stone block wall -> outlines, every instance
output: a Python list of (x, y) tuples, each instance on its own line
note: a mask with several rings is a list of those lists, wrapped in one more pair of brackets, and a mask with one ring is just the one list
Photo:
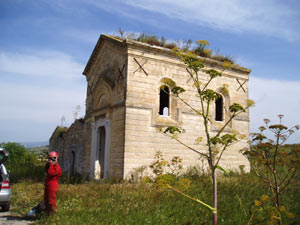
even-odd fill
[[(166, 160), (169, 160), (175, 156), (178, 156), (183, 159), (182, 163), (185, 168), (195, 165), (200, 165), (201, 161), (198, 154), (188, 149), (182, 145), (158, 132), (158, 127), (179, 125), (186, 131), (179, 136), (183, 142), (200, 151), (206, 151), (204, 126), (201, 118), (194, 113), (183, 103), (177, 99), (172, 98), (170, 104), (170, 116), (166, 118), (159, 115), (159, 90), (163, 80), (168, 79), (177, 85), (183, 87), (186, 91), (182, 96), (189, 104), (198, 109), (200, 108), (199, 99), (195, 96), (197, 94), (184, 64), (172, 54), (168, 54), (162, 53), (155, 49), (146, 49), (142, 46), (133, 45), (129, 45), (128, 52), (128, 73), (126, 107), (125, 142), (124, 177), (128, 177), (134, 168), (147, 165), (154, 161), (154, 156), (157, 150), (162, 152)], [(210, 127), (212, 134), (216, 132), (225, 122), (228, 117), (226, 111), (231, 104), (235, 102), (240, 104), (246, 107), (248, 96), (248, 86), (244, 85), (244, 91), (241, 89), (237, 79), (242, 83), (248, 80), (248, 72), (229, 70), (225, 70), (222, 77), (216, 79), (210, 84), (210, 88), (219, 92), (223, 89), (224, 85), (228, 85), (229, 95), (224, 97), (225, 115), (225, 120), (221, 122), (214, 121)], [(221, 165), (227, 168), (238, 170), (240, 165), (244, 165), (247, 171), (249, 168), (249, 162), (240, 154), (239, 150), (248, 146), (247, 139), (239, 142), (231, 147), (225, 152)], [(228, 131), (237, 130), (248, 138), (249, 132), (249, 114), (246, 112), (230, 124)], [(202, 144), (196, 146), (195, 141), (200, 136), (204, 137)], [(203, 82), (207, 82), (209, 78), (207, 74), (203, 73), (200, 75)], [(219, 66), (207, 64), (207, 68), (212, 68), (221, 70)], [(214, 120), (214, 105), (211, 108), (211, 116)], [(143, 69), (139, 68), (138, 62), (143, 65)]]
[(50, 151), (57, 151), (59, 155), (58, 161), (61, 167), (63, 172), (67, 173), (70, 175), (81, 174), (85, 174), (83, 166), (85, 162), (85, 149), (84, 147), (86, 138), (84, 130), (85, 124), (83, 119), (79, 119), (74, 122), (68, 129), (59, 127), (54, 131), (51, 138), (50, 137), (50, 142), (49, 147)]
[[(183, 159), (182, 163), (185, 168), (196, 165), (203, 166), (198, 154), (160, 133), (157, 128), (171, 126), (179, 126), (186, 131), (179, 136), (182, 141), (200, 151), (206, 151), (204, 126), (201, 118), (177, 98), (171, 97), (168, 117), (159, 115), (160, 88), (166, 80), (174, 85), (183, 87), (186, 91), (182, 96), (193, 107), (199, 109), (199, 101), (185, 65), (173, 54), (169, 50), (129, 40), (118, 40), (112, 37), (101, 36), (94, 50), (84, 71), (87, 81), (86, 114), (84, 120), (76, 121), (65, 133), (59, 133), (57, 128), (50, 140), (50, 148), (58, 151), (60, 155), (60, 163), (64, 171), (73, 172), (94, 176), (97, 153), (99, 149), (98, 131), (104, 127), (106, 132), (109, 136), (106, 151), (105, 167), (106, 177), (113, 177), (128, 178), (135, 168), (142, 166), (149, 166), (153, 162), (156, 151), (161, 151), (167, 161), (177, 156)], [(212, 122), (209, 128), (212, 134), (218, 131), (228, 118), (229, 114), (229, 106), (235, 102), (245, 106), (248, 98), (248, 81), (250, 70), (235, 66), (229, 70), (225, 70), (222, 77), (216, 79), (211, 83), (210, 88), (222, 94), (224, 101), (224, 121), (214, 121), (214, 105), (210, 107)], [(248, 171), (249, 163), (238, 151), (243, 148), (248, 147), (247, 138), (230, 147), (225, 153), (221, 165), (227, 168), (236, 169), (243, 164)], [(245, 112), (231, 122), (226, 132), (236, 130), (248, 137), (249, 133), (249, 112)], [(218, 62), (206, 58), (206, 68), (223, 69)], [(204, 83), (210, 79), (206, 73), (200, 73), (201, 79)], [(195, 140), (200, 136), (204, 137), (203, 143), (196, 145)], [(222, 93), (224, 86), (228, 86), (229, 94)]]
[(99, 151), (99, 140), (97, 140), (97, 130), (104, 124), (110, 124), (105, 126), (106, 135), (109, 135), (109, 143), (105, 143), (110, 149), (104, 154), (109, 154), (108, 158), (105, 162), (107, 169), (107, 177), (123, 177), (124, 155), (125, 112), (126, 83), (127, 79), (127, 63), (126, 50), (120, 41), (116, 43), (106, 37), (104, 41), (95, 47), (99, 49), (92, 54), (92, 61), (90, 69), (86, 69), (84, 73), (87, 79), (88, 87), (86, 102), (87, 107), (86, 114), (86, 123), (89, 127), (86, 131), (88, 139), (86, 140), (85, 151), (89, 158), (87, 161), (90, 166), (86, 171), (92, 176), (94, 176), (93, 171), (95, 162), (97, 159), (97, 151)]

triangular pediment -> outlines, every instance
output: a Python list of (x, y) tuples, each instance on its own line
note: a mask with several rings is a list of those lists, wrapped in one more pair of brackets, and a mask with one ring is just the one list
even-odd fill
[(120, 52), (124, 52), (125, 44), (125, 42), (116, 38), (106, 35), (101, 35), (98, 40), (96, 45), (91, 55), (85, 68), (83, 72), (83, 75), (88, 76), (99, 61), (100, 60), (104, 58), (106, 64), (110, 64), (110, 58), (111, 58), (109, 53), (113, 53), (110, 51), (113, 50), (113, 52), (118, 52), (118, 49)]

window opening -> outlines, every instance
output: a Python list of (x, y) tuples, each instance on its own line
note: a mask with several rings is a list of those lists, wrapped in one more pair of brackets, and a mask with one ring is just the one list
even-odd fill
[(169, 112), (170, 96), (170, 91), (168, 86), (163, 86), (162, 88), (161, 86), (160, 93), (160, 102), (159, 115), (165, 116), (169, 116)]
[(223, 121), (223, 99), (221, 95), (215, 102), (215, 120), (218, 121)]
[(76, 158), (75, 151), (72, 151), (71, 154), (71, 171), (70, 171), (72, 176), (75, 175), (75, 164)]
[(101, 170), (100, 171), (100, 178), (102, 178), (104, 177), (105, 159), (105, 148), (106, 142), (105, 144), (106, 134), (105, 127), (103, 126), (99, 128), (98, 132), (99, 137), (98, 148), (98, 152), (97, 159), (100, 165)]
[(163, 110), (163, 116), (168, 116), (169, 115), (168, 111), (169, 111), (168, 107), (164, 107)]

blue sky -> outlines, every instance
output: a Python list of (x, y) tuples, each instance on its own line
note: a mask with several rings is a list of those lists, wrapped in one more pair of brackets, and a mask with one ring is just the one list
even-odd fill
[[(252, 69), (249, 84), (249, 97), (256, 102), (256, 107), (250, 110), (251, 131), (255, 131), (265, 117), (275, 122), (278, 114), (285, 114), (284, 121), (289, 126), (300, 123), (300, 56), (300, 2), (296, 0), (253, 0), (249, 1), (235, 0), (188, 0), (101, 0), (0, 0), (0, 142), (17, 141), (43, 141), (48, 140), (56, 126), (61, 124), (61, 117), (65, 117), (64, 125), (70, 125), (74, 120), (74, 113), (76, 106), (81, 105), (79, 116), (84, 116), (86, 89), (86, 81), (82, 73), (100, 34), (118, 34), (119, 27), (127, 32), (140, 33), (142, 32), (164, 37), (169, 40), (209, 40), (212, 50), (219, 49), (222, 54), (232, 56), (239, 65)], [(300, 143), (300, 136), (296, 133), (289, 141)]]

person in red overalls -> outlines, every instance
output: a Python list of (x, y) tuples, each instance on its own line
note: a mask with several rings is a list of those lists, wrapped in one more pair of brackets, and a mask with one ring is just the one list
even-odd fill
[(46, 211), (49, 214), (55, 213), (56, 209), (56, 194), (58, 190), (59, 187), (58, 180), (61, 175), (61, 168), (57, 162), (58, 154), (58, 153), (53, 151), (48, 154), (48, 161), (45, 167), (46, 171), (45, 189), (44, 196)]

